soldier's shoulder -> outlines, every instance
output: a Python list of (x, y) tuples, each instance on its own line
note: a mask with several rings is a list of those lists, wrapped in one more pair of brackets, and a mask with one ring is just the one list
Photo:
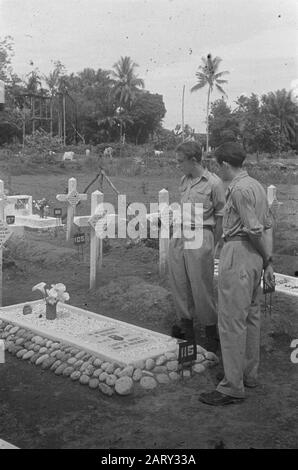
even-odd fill
[(209, 172), (208, 170), (208, 178), (212, 186), (223, 186), (223, 182), (219, 176), (212, 172)]

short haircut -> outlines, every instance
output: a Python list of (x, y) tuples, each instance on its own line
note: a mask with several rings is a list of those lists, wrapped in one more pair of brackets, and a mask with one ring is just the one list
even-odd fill
[(221, 165), (224, 161), (228, 163), (232, 166), (238, 168), (242, 167), (242, 165), (246, 157), (246, 153), (241, 145), (235, 142), (226, 142), (218, 147), (215, 152), (215, 156), (218, 163)]
[(191, 160), (192, 158), (196, 159), (198, 163), (201, 163), (202, 157), (202, 151), (201, 147), (197, 142), (191, 141), (189, 142), (185, 142), (178, 145), (175, 151), (178, 153), (182, 153), (186, 158), (187, 160)]

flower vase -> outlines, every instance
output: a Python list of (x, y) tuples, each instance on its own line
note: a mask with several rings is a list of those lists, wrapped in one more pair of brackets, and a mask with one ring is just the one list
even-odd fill
[(46, 303), (46, 319), (49, 320), (53, 320), (57, 318), (57, 303), (51, 304), (47, 302)]

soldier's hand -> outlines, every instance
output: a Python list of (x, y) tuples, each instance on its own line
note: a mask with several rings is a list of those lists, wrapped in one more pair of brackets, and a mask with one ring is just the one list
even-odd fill
[(264, 281), (270, 288), (274, 287), (275, 284), (274, 271), (272, 264), (269, 264), (264, 270)]

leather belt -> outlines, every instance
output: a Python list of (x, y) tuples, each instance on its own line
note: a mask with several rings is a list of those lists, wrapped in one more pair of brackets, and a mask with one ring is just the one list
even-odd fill
[(241, 241), (243, 241), (248, 242), (249, 240), (248, 236), (244, 235), (243, 236), (239, 235), (235, 235), (235, 236), (228, 237), (230, 236), (224, 236), (223, 238), (224, 242)]
[[(215, 229), (211, 226), (207, 226), (203, 225), (203, 230), (208, 230), (213, 232), (214, 230)], [(191, 224), (190, 227), (191, 230), (194, 230), (198, 228), (196, 225), (197, 224)], [(181, 224), (181, 228), (184, 228), (183, 224)]]

